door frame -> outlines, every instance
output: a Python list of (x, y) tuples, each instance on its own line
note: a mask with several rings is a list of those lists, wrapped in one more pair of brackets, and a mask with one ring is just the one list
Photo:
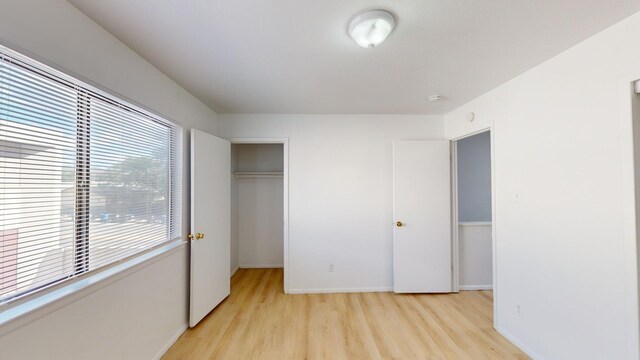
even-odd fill
[(459, 292), (459, 234), (458, 205), (457, 142), (463, 139), (486, 132), (490, 132), (491, 182), (491, 203), (492, 225), (491, 233), (492, 235), (492, 266), (493, 288), (493, 308), (494, 328), (497, 323), (497, 293), (498, 289), (497, 266), (497, 232), (496, 201), (495, 151), (494, 132), (492, 126), (486, 126), (472, 132), (450, 139), (451, 143), (452, 164), (451, 168), (452, 174), (452, 202), (451, 206), (452, 212), (452, 261), (453, 265), (452, 280), (452, 286), (453, 292)]
[(226, 138), (233, 144), (283, 144), (283, 245), (284, 287), (284, 293), (289, 295), (289, 274), (288, 270), (289, 264), (289, 138), (270, 138), (240, 137), (236, 137), (232, 138)]
[(638, 327), (640, 302), (640, 290), (638, 283), (640, 276), (640, 196), (640, 185), (635, 174), (640, 171), (636, 166), (637, 159), (636, 150), (640, 139), (635, 136), (634, 131), (638, 122), (633, 111), (633, 102), (634, 96), (640, 96), (636, 94), (636, 81), (640, 81), (640, 71), (633, 71), (618, 78), (618, 96), (620, 109), (619, 118), (623, 141), (621, 141), (623, 170), (622, 178), (623, 208), (623, 224), (624, 252), (627, 256), (626, 261), (634, 265), (626, 267), (631, 274), (632, 281), (626, 285), (635, 291), (635, 299), (628, 299), (632, 302), (631, 307), (636, 312), (630, 316), (634, 317), (635, 325), (629, 330), (634, 332), (635, 342), (634, 347), (640, 343), (640, 331)]

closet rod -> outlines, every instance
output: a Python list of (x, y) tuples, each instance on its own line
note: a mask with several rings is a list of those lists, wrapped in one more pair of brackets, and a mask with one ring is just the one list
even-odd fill
[(235, 178), (282, 178), (283, 176), (283, 172), (234, 172), (233, 174)]

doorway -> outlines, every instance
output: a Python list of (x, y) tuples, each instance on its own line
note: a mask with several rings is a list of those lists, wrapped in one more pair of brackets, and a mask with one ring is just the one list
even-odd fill
[(453, 279), (453, 285), (454, 291), (467, 290), (493, 290), (493, 242), (491, 136), (490, 130), (455, 140), (452, 144), (453, 148), (453, 209), (454, 268)]
[(284, 292), (288, 293), (287, 267), (288, 263), (288, 145), (286, 139), (231, 139), (231, 254), (231, 275), (241, 268), (284, 268)]

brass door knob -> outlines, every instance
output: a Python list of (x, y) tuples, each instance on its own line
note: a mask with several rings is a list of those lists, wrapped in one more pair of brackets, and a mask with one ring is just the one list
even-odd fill
[(203, 239), (205, 235), (202, 233), (196, 233), (196, 239)]
[(189, 233), (187, 237), (189, 238), (187, 239), (193, 240), (194, 239), (194, 235), (191, 233)]
[(397, 221), (396, 224), (397, 227), (402, 227), (404, 225), (401, 221)]

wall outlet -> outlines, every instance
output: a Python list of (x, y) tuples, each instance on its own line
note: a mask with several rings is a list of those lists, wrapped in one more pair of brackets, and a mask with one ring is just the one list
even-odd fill
[(523, 315), (523, 309), (522, 305), (518, 304), (516, 306), (516, 311), (518, 315), (522, 317)]
[(330, 272), (334, 272), (334, 264), (329, 264), (328, 271)]
[(515, 203), (516, 202), (522, 202), (523, 200), (523, 195), (521, 191), (516, 191), (514, 194)]

